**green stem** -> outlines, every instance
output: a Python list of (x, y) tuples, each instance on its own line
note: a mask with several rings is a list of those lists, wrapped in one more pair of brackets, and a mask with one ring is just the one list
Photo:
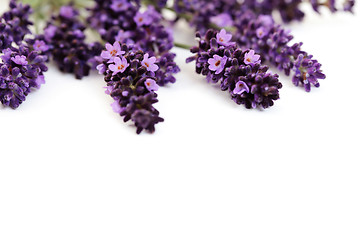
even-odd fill
[(176, 47), (184, 49), (189, 50), (193, 47), (191, 46), (186, 44), (178, 43), (175, 42), (174, 45)]

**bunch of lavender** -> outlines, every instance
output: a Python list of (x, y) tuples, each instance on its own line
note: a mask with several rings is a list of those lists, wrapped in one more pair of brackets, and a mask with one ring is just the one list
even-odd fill
[(30, 34), (29, 26), (33, 24), (29, 21), (29, 17), (32, 12), (32, 10), (29, 5), (24, 5), (19, 3), (15, 0), (11, 0), (9, 6), (10, 10), (4, 13), (0, 18), (0, 51), (11, 47), (12, 43), (19, 44), (23, 41), (25, 35)]
[(255, 108), (259, 106), (263, 108), (267, 108), (273, 105), (275, 100), (279, 99), (279, 89), (283, 86), (278, 80), (278, 75), (269, 73), (267, 66), (261, 65), (260, 56), (256, 54), (253, 50), (242, 50), (233, 42), (231, 42), (232, 36), (223, 29), (219, 32), (210, 29), (202, 39), (198, 32), (196, 36), (200, 38), (199, 46), (191, 48), (191, 52), (196, 53), (196, 55), (187, 59), (187, 63), (196, 60), (196, 72), (205, 76), (209, 82), (218, 83), (220, 82), (221, 90), (225, 91), (228, 90), (233, 100), (238, 104), (244, 104), (246, 108)]
[(293, 79), (293, 83), (297, 86), (300, 84), (304, 86), (306, 91), (310, 91), (312, 86), (319, 87), (320, 85), (317, 79), (325, 79), (325, 76), (322, 72), (321, 65), (317, 60), (313, 59), (313, 56), (301, 50), (302, 43), (297, 43), (290, 45), (289, 43), (293, 38), (293, 36), (279, 25), (275, 23), (271, 16), (267, 15), (262, 15), (258, 16), (250, 11), (240, 12), (234, 20), (234, 24), (237, 30), (235, 37), (239, 46), (253, 49), (261, 55), (263, 60), (271, 63), (280, 69), (284, 71), (286, 75), (290, 75), (291, 71), (294, 72)]
[(0, 72), (0, 101), (4, 106), (8, 106), (14, 109), (18, 108), (22, 102), (26, 100), (26, 96), (35, 88), (39, 89), (41, 85), (45, 82), (43, 73), (48, 70), (45, 64), (47, 60), (46, 52), (49, 48), (44, 41), (40, 40), (36, 37), (29, 38), (24, 40), (25, 35), (31, 33), (27, 26), (33, 24), (28, 20), (28, 16), (31, 11), (30, 7), (27, 5), (18, 4), (15, 0), (10, 1), (10, 11), (6, 12), (1, 19), (1, 23), (5, 30), (1, 38), (3, 38), (1, 51)]
[(96, 4), (94, 8), (90, 10), (91, 15), (88, 20), (93, 28), (97, 30), (105, 41), (111, 43), (117, 41), (123, 44), (131, 45), (133, 50), (137, 49), (146, 52), (151, 56), (155, 56), (157, 60), (156, 64), (160, 67), (155, 76), (159, 79), (157, 83), (161, 86), (177, 81), (173, 75), (181, 71), (174, 60), (176, 55), (170, 51), (173, 47), (174, 43), (173, 34), (169, 27), (165, 27), (162, 15), (152, 6), (149, 6), (145, 12), (141, 12), (138, 1), (124, 0), (111, 0), (107, 1), (95, 0)]
[(54, 15), (44, 31), (45, 40), (47, 41), (51, 48), (51, 56), (61, 71), (69, 73), (74, 73), (77, 79), (82, 79), (83, 77), (88, 75), (94, 64), (95, 60), (94, 61), (95, 56), (99, 55), (102, 49), (101, 44), (96, 42), (88, 45), (85, 41), (85, 36), (84, 32), (86, 28), (84, 24), (79, 19), (79, 13), (72, 5), (62, 6), (58, 15)]
[(110, 95), (115, 101), (112, 105), (114, 112), (118, 113), (123, 117), (125, 122), (132, 120), (137, 128), (138, 135), (144, 130), (151, 132), (155, 132), (155, 124), (165, 121), (159, 116), (159, 112), (152, 106), (158, 101), (156, 92), (159, 87), (157, 83), (156, 73), (160, 67), (156, 63), (156, 58), (152, 57), (140, 50), (135, 50), (126, 45), (116, 42), (112, 45), (109, 43), (106, 44), (106, 50), (102, 52), (101, 56), (104, 62), (97, 66), (100, 74), (104, 74), (107, 85), (107, 89), (106, 93)]

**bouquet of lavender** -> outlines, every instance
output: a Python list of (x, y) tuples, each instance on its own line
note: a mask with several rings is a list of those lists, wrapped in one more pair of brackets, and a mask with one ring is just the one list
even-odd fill
[[(189, 49), (190, 53), (187, 62), (195, 62), (195, 72), (204, 76), (209, 83), (218, 84), (222, 91), (228, 91), (233, 102), (248, 108), (269, 108), (280, 98), (279, 91), (282, 87), (278, 74), (270, 73), (268, 65), (273, 66), (292, 78), (294, 85), (303, 87), (308, 92), (314, 87), (320, 87), (319, 80), (326, 79), (320, 63), (310, 54), (302, 49), (302, 43), (291, 43), (293, 36), (284, 28), (283, 23), (294, 21), (301, 21), (305, 15), (299, 5), (309, 3), (317, 14), (322, 6), (334, 13), (340, 11), (352, 12), (356, 0), (345, 0), (341, 1), (329, 0), (324, 1), (284, 0), (243, 1), (227, 0), (210, 1), (206, 0), (63, 0), (56, 1), (48, 0), (10, 0), (9, 10), (0, 16), (0, 101), (3, 105), (16, 109), (25, 101), (28, 94), (45, 83), (45, 74), (48, 62), (53, 61), (60, 71), (73, 74), (77, 80), (87, 76), (94, 70), (101, 74), (107, 86), (105, 91), (114, 101), (112, 108), (126, 122), (132, 120), (138, 134), (144, 130), (154, 133), (156, 124), (163, 121), (154, 105), (158, 101), (156, 92), (159, 88), (176, 82), (175, 74), (180, 71), (175, 59), (176, 55), (172, 51), (174, 46)], [(184, 19), (195, 31), (199, 42), (198, 46), (189, 46), (183, 43), (176, 43), (173, 36), (173, 28), (179, 19)], [(276, 23), (273, 17), (274, 12), (280, 14), (282, 23)], [(174, 17), (167, 17), (163, 13), (170, 10)]]

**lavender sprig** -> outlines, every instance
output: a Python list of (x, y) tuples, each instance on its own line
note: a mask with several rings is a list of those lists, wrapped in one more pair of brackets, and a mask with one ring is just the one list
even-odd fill
[(0, 48), (1, 52), (0, 69), (0, 101), (4, 106), (8, 106), (14, 109), (18, 108), (26, 99), (26, 96), (35, 88), (39, 89), (41, 85), (45, 83), (44, 74), (48, 69), (45, 64), (47, 60), (46, 52), (49, 48), (44, 41), (40, 40), (41, 36), (37, 36), (30, 38), (24, 39), (25, 36), (31, 33), (28, 27), (32, 24), (28, 19), (31, 9), (28, 5), (24, 5), (14, 0), (10, 1), (10, 10), (4, 14), (1, 18)]
[(271, 16), (265, 15), (256, 16), (252, 11), (246, 11), (245, 13), (239, 12), (238, 17), (234, 19), (234, 24), (237, 30), (235, 37), (239, 46), (252, 48), (261, 55), (263, 60), (273, 64), (288, 75), (293, 71), (293, 82), (296, 86), (303, 85), (306, 91), (310, 91), (312, 86), (319, 87), (320, 85), (318, 81), (320, 79), (325, 79), (326, 76), (322, 73), (321, 64), (310, 55), (301, 49), (302, 43), (297, 43), (290, 45), (289, 43), (294, 37), (287, 31), (279, 25), (275, 23)]
[(15, 0), (11, 0), (9, 4), (10, 10), (4, 13), (0, 18), (0, 51), (11, 47), (12, 43), (21, 44), (26, 34), (30, 34), (29, 26), (33, 23), (29, 21), (29, 17), (32, 12), (32, 10), (29, 5), (25, 5), (21, 3), (19, 3)]
[(96, 4), (94, 8), (90, 10), (90, 16), (88, 20), (93, 28), (97, 30), (105, 41), (111, 43), (117, 41), (123, 44), (131, 45), (133, 50), (137, 49), (149, 53), (150, 56), (155, 56), (157, 60), (157, 65), (161, 68), (155, 73), (158, 80), (158, 84), (162, 86), (176, 81), (174, 74), (178, 73), (180, 70), (174, 60), (176, 55), (169, 51), (173, 48), (174, 42), (172, 30), (164, 24), (163, 17), (153, 6), (149, 6), (143, 13), (137, 1), (111, 0), (107, 1), (95, 0)]
[(45, 29), (44, 33), (45, 39), (51, 47), (51, 55), (60, 70), (69, 73), (74, 73), (77, 79), (81, 79), (85, 76), (88, 76), (93, 65), (94, 61), (94, 57), (100, 54), (102, 48), (101, 44), (96, 42), (88, 45), (85, 41), (85, 36), (84, 32), (86, 27), (79, 19), (79, 12), (71, 5), (60, 7), (60, 11), (58, 15), (54, 15)]
[(140, 50), (135, 50), (126, 45), (116, 42), (112, 45), (107, 42), (105, 51), (101, 54), (103, 61), (97, 68), (100, 74), (104, 74), (107, 85), (106, 93), (110, 95), (115, 100), (112, 105), (114, 112), (119, 113), (124, 119), (124, 123), (132, 119), (137, 129), (136, 133), (140, 134), (144, 129), (151, 133), (155, 131), (155, 125), (165, 120), (159, 116), (159, 111), (152, 106), (158, 101), (156, 91), (159, 89), (158, 80), (155, 73), (159, 68), (156, 63), (156, 58), (152, 57)]
[(244, 104), (246, 108), (255, 108), (259, 106), (263, 108), (267, 108), (273, 105), (275, 100), (279, 99), (279, 90), (283, 86), (278, 80), (278, 75), (269, 73), (267, 66), (261, 65), (260, 56), (255, 54), (254, 50), (246, 50), (244, 51), (237, 47), (235, 43), (231, 42), (232, 37), (231, 34), (227, 34), (225, 30), (218, 32), (214, 30), (209, 30), (203, 39), (199, 33), (196, 34), (200, 39), (198, 47), (193, 47), (190, 51), (197, 54), (187, 59), (187, 63), (196, 60), (196, 72), (205, 76), (209, 82), (220, 83), (221, 91), (229, 91), (232, 99), (238, 104)]

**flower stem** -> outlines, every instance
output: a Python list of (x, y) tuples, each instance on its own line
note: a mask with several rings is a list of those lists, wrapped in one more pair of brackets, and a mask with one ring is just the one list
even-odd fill
[(175, 42), (174, 45), (176, 47), (184, 49), (189, 50), (193, 47), (191, 46), (186, 44), (180, 43)]

